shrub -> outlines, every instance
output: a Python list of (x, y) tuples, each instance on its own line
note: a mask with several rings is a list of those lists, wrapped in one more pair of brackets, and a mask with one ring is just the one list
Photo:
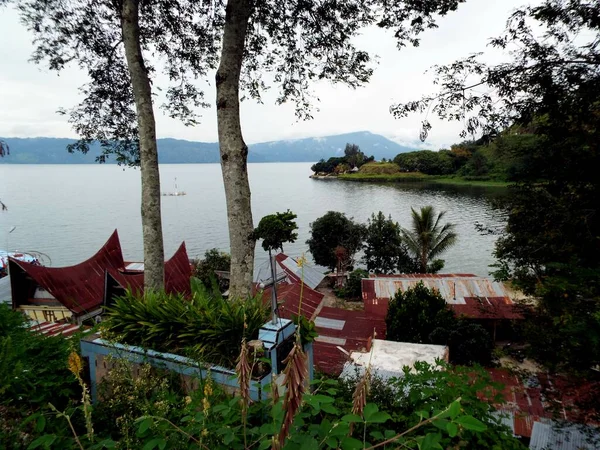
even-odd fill
[(439, 342), (444, 342), (450, 347), (450, 361), (455, 364), (466, 365), (474, 364), (489, 365), (492, 361), (492, 354), (494, 346), (492, 338), (486, 329), (480, 325), (466, 320), (458, 320), (453, 328), (449, 329), (439, 329), (433, 332), (433, 339)]
[(230, 268), (231, 258), (228, 253), (222, 252), (215, 248), (206, 251), (204, 255), (204, 259), (197, 259), (192, 261), (193, 271), (193, 275), (200, 280), (207, 289), (211, 289), (216, 282), (221, 293), (225, 292), (229, 287), (229, 280), (221, 278), (216, 275), (215, 271), (229, 271)]
[(356, 269), (349, 274), (347, 282), (345, 288), (345, 298), (350, 299), (360, 299), (362, 294), (361, 280), (364, 278), (368, 278), (369, 274), (366, 270), (362, 269)]
[(438, 332), (434, 335), (431, 334), (437, 329), (449, 330), (455, 325), (454, 313), (448, 308), (444, 299), (438, 291), (426, 288), (421, 280), (415, 287), (403, 291), (399, 290), (389, 304), (386, 320), (386, 330), (387, 339), (396, 341), (429, 344), (445, 344), (444, 336)]
[(103, 326), (110, 336), (122, 343), (147, 347), (159, 351), (182, 353), (203, 359), (203, 361), (233, 367), (238, 354), (242, 338), (250, 340), (258, 338), (258, 329), (269, 319), (269, 309), (264, 304), (260, 295), (246, 299), (225, 299), (219, 295), (210, 295), (199, 282), (192, 282), (193, 297), (189, 300), (180, 295), (168, 295), (164, 293), (148, 293), (141, 296), (135, 296), (130, 293), (117, 299), (113, 306), (108, 309)]

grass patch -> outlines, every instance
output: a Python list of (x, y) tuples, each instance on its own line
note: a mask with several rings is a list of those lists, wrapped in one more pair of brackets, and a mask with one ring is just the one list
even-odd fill
[(340, 175), (334, 178), (346, 181), (365, 182), (395, 183), (410, 182), (424, 182), (440, 184), (491, 187), (506, 187), (511, 184), (508, 182), (489, 179), (485, 177), (466, 177), (446, 176), (428, 175), (417, 172), (404, 172), (388, 174), (362, 173), (357, 173)]
[(425, 181), (429, 181), (430, 176), (420, 173), (404, 173), (382, 174), (374, 174), (360, 173), (338, 175), (340, 176), (336, 177), (341, 180), (371, 182), (404, 182)]
[(394, 163), (390, 162), (371, 162), (364, 165), (360, 167), (358, 174), (373, 175), (388, 175), (400, 173), (400, 169), (398, 165)]

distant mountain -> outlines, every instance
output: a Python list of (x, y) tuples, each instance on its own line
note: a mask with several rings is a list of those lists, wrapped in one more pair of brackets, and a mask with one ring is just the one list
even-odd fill
[[(249, 145), (249, 162), (314, 162), (343, 154), (346, 143), (357, 144), (366, 155), (373, 155), (377, 160), (394, 158), (397, 154), (413, 150), (413, 148), (398, 144), (380, 135), (364, 131), (324, 137), (274, 141)], [(95, 163), (96, 157), (101, 153), (99, 145), (93, 145), (88, 154), (75, 153), (71, 154), (66, 151), (67, 145), (76, 141), (71, 139), (39, 137), (37, 138), (2, 138), (10, 146), (10, 156), (0, 159), (0, 164), (88, 164)], [(216, 163), (220, 162), (218, 143), (208, 143), (167, 138), (158, 140), (159, 163)]]

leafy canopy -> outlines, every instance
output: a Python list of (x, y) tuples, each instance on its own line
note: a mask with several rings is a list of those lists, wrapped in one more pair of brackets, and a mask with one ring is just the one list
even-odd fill
[(387, 274), (409, 272), (414, 272), (414, 263), (408, 254), (408, 250), (401, 237), (401, 228), (398, 223), (394, 222), (390, 217), (386, 218), (383, 212), (379, 211), (376, 216), (374, 212), (367, 223), (364, 250), (364, 256), (363, 261), (366, 265), (368, 271), (380, 274)]
[(450, 329), (454, 322), (454, 314), (447, 306), (446, 302), (439, 292), (428, 288), (421, 281), (405, 291), (399, 290), (390, 301), (386, 318), (386, 339), (402, 342), (408, 342), (426, 344), (445, 344), (444, 339), (436, 340), (436, 335), (432, 334), (439, 328)]
[(282, 213), (278, 212), (274, 214), (265, 216), (261, 219), (258, 226), (253, 233), (253, 238), (256, 240), (262, 239), (262, 246), (265, 251), (279, 250), (283, 251), (283, 244), (287, 242), (294, 243), (299, 235), (295, 232), (298, 228), (295, 220), (298, 216), (289, 210), (286, 211)]
[[(435, 67), (440, 91), (416, 101), (393, 106), (392, 110), (397, 117), (428, 109), (443, 119), (458, 120), (467, 125), (464, 134), (480, 132), (493, 138), (499, 134), (522, 136), (502, 144), (501, 150), (524, 155), (517, 164), (509, 168), (511, 179), (516, 182), (506, 206), (508, 217), (505, 233), (498, 240), (495, 251), (498, 262), (497, 278), (510, 279), (526, 292), (538, 298), (535, 320), (528, 321), (528, 339), (532, 342), (534, 355), (553, 366), (586, 369), (600, 362), (600, 285), (600, 226), (598, 173), (600, 169), (600, 14), (596, 0), (545, 0), (539, 5), (520, 8), (510, 16), (504, 34), (491, 40), (491, 46), (509, 51), (510, 61), (490, 66), (481, 61), (480, 55), (473, 55), (448, 65)], [(425, 134), (431, 128), (425, 118), (424, 124)]]
[(335, 211), (330, 211), (310, 224), (311, 232), (311, 236), (306, 242), (315, 262), (319, 265), (327, 267), (332, 270), (336, 268), (338, 261), (336, 254), (336, 249), (341, 250), (345, 251), (345, 256), (351, 262), (354, 256), (360, 249), (363, 242), (365, 231), (364, 225), (355, 222), (343, 213)]
[[(311, 119), (311, 106), (314, 99), (309, 86), (313, 81), (326, 80), (355, 88), (369, 81), (375, 64), (367, 52), (356, 47), (354, 38), (362, 28), (373, 25), (393, 30), (399, 47), (408, 44), (419, 45), (418, 35), (429, 28), (435, 28), (435, 19), (456, 9), (461, 0), (434, 0), (427, 2), (389, 2), (381, 0), (347, 0), (340, 2), (325, 2), (265, 0), (246, 4), (250, 10), (240, 83), (244, 98), (252, 98), (262, 102), (262, 93), (271, 85), (277, 89), (276, 104), (293, 102), (298, 118)], [(120, 2), (111, 0), (88, 1), (24, 0), (17, 2), (24, 22), (34, 36), (34, 62), (46, 62), (51, 70), (61, 71), (69, 64), (77, 64), (87, 72), (90, 81), (80, 88), (83, 98), (80, 104), (63, 111), (82, 140), (68, 149), (86, 152), (93, 141), (98, 140), (105, 151), (98, 161), (102, 162), (113, 153), (119, 163), (139, 164), (137, 123), (129, 74), (126, 66), (121, 35)], [(196, 124), (199, 118), (197, 108), (208, 106), (195, 79), (207, 80), (218, 65), (227, 2), (220, 0), (210, 2), (190, 0), (159, 0), (140, 3), (140, 47), (148, 62), (147, 67), (155, 94), (160, 94), (166, 113), (188, 125)], [(166, 83), (157, 75), (163, 72)]]

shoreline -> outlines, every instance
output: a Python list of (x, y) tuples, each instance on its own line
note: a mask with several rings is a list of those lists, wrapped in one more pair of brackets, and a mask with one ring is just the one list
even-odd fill
[(457, 185), (491, 187), (506, 188), (512, 183), (508, 182), (491, 180), (470, 180), (458, 177), (430, 175), (419, 173), (374, 174), (363, 174), (357, 173), (355, 174), (329, 175), (310, 175), (309, 178), (320, 180), (337, 180), (355, 182), (386, 183), (399, 183), (424, 182), (438, 184)]

